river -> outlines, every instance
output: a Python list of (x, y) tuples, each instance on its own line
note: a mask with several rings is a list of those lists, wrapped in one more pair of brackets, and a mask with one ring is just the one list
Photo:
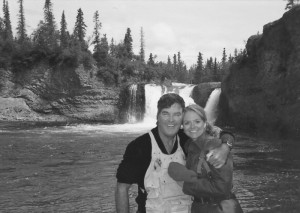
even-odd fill
[[(116, 183), (115, 175), (117, 167), (122, 158), (126, 145), (134, 138), (149, 130), (150, 126), (134, 125), (65, 125), (49, 124), (16, 123), (0, 122), (0, 212), (93, 212), (110, 213), (115, 212), (114, 199), (114, 190)], [(300, 213), (300, 146), (295, 142), (267, 140), (249, 136), (241, 133), (236, 133), (236, 142), (233, 153), (235, 163), (234, 172), (234, 191), (239, 199), (244, 212)], [(130, 192), (130, 203), (132, 210), (135, 206), (136, 185)]]

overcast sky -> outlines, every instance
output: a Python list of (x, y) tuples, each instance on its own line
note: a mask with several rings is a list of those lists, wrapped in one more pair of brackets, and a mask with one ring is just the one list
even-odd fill
[[(64, 9), (69, 32), (73, 32), (74, 25), (78, 9), (81, 8), (84, 15), (84, 20), (87, 26), (87, 37), (92, 36), (93, 26), (94, 28), (93, 17), (94, 13), (98, 10), (100, 15), (100, 21), (102, 24), (101, 34), (106, 34), (109, 41), (113, 38), (118, 43), (125, 38), (126, 28), (130, 28), (133, 40), (134, 53), (138, 54), (140, 46), (140, 30), (143, 26), (145, 45), (146, 59), (148, 59), (150, 52), (157, 56), (156, 61), (162, 61), (166, 62), (169, 55), (172, 60), (174, 54), (181, 53), (182, 60), (189, 66), (196, 63), (198, 54), (200, 51), (204, 58), (215, 57), (220, 61), (223, 48), (226, 48), (227, 54), (233, 54), (235, 48), (240, 49), (245, 47), (245, 43), (250, 36), (262, 31), (265, 24), (280, 19), (285, 11), (286, 1), (280, 0), (150, 0), (57, 0), (52, 0), (53, 10), (58, 28), (60, 28), (61, 15)], [(43, 19), (43, 7), (46, 0), (23, 0), (23, 4), (25, 12), (25, 18), (28, 34), (37, 28), (39, 21)], [(18, 0), (9, 0), (10, 15), (13, 29), (17, 28), (17, 16), (19, 8)]]

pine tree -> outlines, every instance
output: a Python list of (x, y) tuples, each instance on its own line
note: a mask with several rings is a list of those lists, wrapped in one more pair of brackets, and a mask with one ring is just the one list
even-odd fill
[(108, 63), (108, 59), (109, 47), (106, 35), (105, 33), (101, 39), (100, 44), (100, 50), (99, 54), (100, 58), (99, 63), (100, 66), (106, 66)]
[(236, 47), (234, 50), (234, 57), (235, 59), (238, 55), (238, 51)]
[(172, 65), (170, 57), (168, 55), (167, 61), (167, 65), (170, 66)]
[(63, 10), (61, 20), (60, 25), (61, 23), (60, 34), (60, 44), (62, 48), (67, 48), (68, 46), (68, 44), (69, 34), (67, 30), (67, 25), (65, 17), (65, 14)]
[(207, 70), (207, 73), (211, 73), (210, 72), (213, 68), (213, 59), (211, 56), (208, 60), (207, 58), (206, 66), (205, 66)]
[(5, 14), (6, 8), (5, 4), (6, 6), (6, 0), (3, 0), (3, 3), (2, 8), (3, 14)]
[[(0, 16), (0, 34), (1, 32), (0, 37), (0, 42), (4, 37), (5, 28), (4, 17), (2, 19)], [(2, 9), (4, 15), (5, 13), (5, 0), (3, 0), (3, 6)]]
[(114, 39), (112, 37), (111, 42), (109, 47), (110, 53), (110, 54), (112, 57), (116, 57), (116, 48), (114, 43)]
[(201, 82), (201, 80), (203, 72), (203, 58), (201, 52), (199, 52), (198, 56), (196, 69), (194, 75), (194, 81), (196, 84)]
[(140, 44), (140, 59), (144, 64), (145, 60), (145, 52), (144, 47), (145, 49), (144, 34), (143, 29), (141, 26), (140, 35), (141, 33)]
[(4, 25), (4, 21), (0, 16), (0, 42), (2, 40), (4, 33), (4, 29), (5, 29)]
[(228, 60), (229, 63), (232, 64), (234, 60), (234, 59), (230, 53)]
[(84, 21), (83, 13), (80, 7), (77, 12), (76, 22), (75, 25), (74, 29), (74, 33), (73, 33), (76, 40), (77, 40), (81, 43), (85, 42), (84, 41), (84, 40), (86, 33), (86, 27), (87, 27)]
[(227, 61), (227, 57), (226, 50), (224, 47), (223, 50), (221, 62), (222, 68), (222, 72), (225, 72)]
[(155, 63), (153, 57), (152, 53), (150, 53), (149, 58), (147, 64), (151, 66), (154, 66)]
[(186, 67), (184, 63), (181, 58), (181, 54), (179, 51), (177, 54), (177, 65), (178, 63), (177, 67), (176, 78), (178, 82), (180, 82), (185, 83), (187, 75), (187, 72)]
[(133, 56), (132, 43), (133, 41), (131, 36), (131, 32), (130, 28), (127, 28), (127, 31), (125, 35), (124, 41), (125, 53), (125, 57), (126, 57), (131, 60)]
[(49, 51), (54, 51), (57, 49), (59, 42), (59, 33), (56, 29), (56, 26), (52, 10), (52, 4), (50, 0), (46, 0), (44, 6), (44, 21), (40, 21), (40, 22), (37, 29), (33, 32), (33, 38), (34, 44), (40, 49), (38, 50)]
[(218, 81), (219, 80), (218, 73), (218, 67), (217, 60), (215, 57), (214, 61), (213, 70), (213, 81)]
[(19, 19), (17, 29), (17, 34), (19, 42), (24, 42), (24, 41), (27, 37), (25, 26), (25, 21), (23, 5), (23, 0), (18, 0), (19, 4), (20, 4), (19, 9)]
[(179, 51), (177, 54), (177, 61), (178, 65), (177, 70), (179, 73), (182, 69), (182, 65), (181, 54)]
[(3, 8), (4, 6), (4, 39), (7, 40), (13, 40), (13, 37), (11, 24), (9, 8), (8, 2), (7, 1), (5, 2)]
[(177, 68), (177, 57), (175, 53), (173, 56), (173, 65), (175, 71)]
[(53, 6), (51, 2), (51, 0), (45, 0), (44, 11), (44, 22), (46, 26), (48, 32), (50, 36), (53, 36), (55, 34), (56, 26), (54, 16), (52, 10), (52, 6)]
[(94, 51), (98, 49), (100, 45), (100, 30), (102, 26), (101, 22), (99, 20), (99, 13), (97, 10), (94, 14), (93, 20), (95, 25), (94, 24), (94, 29), (93, 36), (94, 34), (94, 39), (92, 43), (93, 44), (95, 45), (94, 50)]

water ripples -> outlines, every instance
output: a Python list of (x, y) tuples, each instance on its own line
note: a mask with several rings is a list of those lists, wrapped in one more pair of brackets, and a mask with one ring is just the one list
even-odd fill
[[(133, 130), (126, 132), (126, 127), (108, 131), (111, 126), (101, 127), (92, 127), (88, 126), (66, 127), (54, 127), (19, 130), (7, 129), (1, 133), (0, 144), (0, 209), (4, 212), (96, 212), (111, 213), (115, 212), (114, 199), (114, 191), (116, 183), (115, 173), (118, 165), (122, 158), (125, 148), (129, 141), (140, 135), (142, 131), (134, 133)], [(300, 208), (299, 204), (300, 196), (300, 160), (296, 145), (289, 147), (278, 143), (237, 135), (237, 141), (233, 150), (234, 162), (234, 191), (240, 201), (245, 213), (250, 212), (298, 212)], [(134, 209), (136, 205), (134, 200), (137, 194), (137, 187), (133, 186), (129, 193), (131, 209)]]

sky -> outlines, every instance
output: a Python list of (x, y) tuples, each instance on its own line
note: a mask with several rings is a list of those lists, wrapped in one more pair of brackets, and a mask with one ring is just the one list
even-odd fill
[[(168, 56), (172, 59), (174, 54), (180, 53), (182, 59), (188, 67), (196, 63), (199, 52), (201, 52), (204, 59), (211, 57), (221, 60), (223, 49), (225, 47), (227, 55), (234, 53), (234, 49), (244, 49), (247, 40), (250, 36), (258, 33), (262, 33), (264, 25), (274, 21), (280, 19), (286, 10), (285, 9), (286, 1), (282, 0), (150, 0), (56, 0), (52, 0), (54, 17), (59, 30), (62, 13), (64, 10), (68, 29), (72, 33), (76, 19), (77, 11), (80, 7), (84, 15), (84, 21), (87, 26), (86, 38), (92, 37), (94, 25), (93, 18), (95, 12), (99, 11), (99, 19), (102, 24), (101, 33), (106, 35), (110, 44), (112, 37), (116, 43), (123, 41), (127, 28), (131, 28), (131, 33), (133, 40), (133, 50), (135, 54), (139, 53), (140, 46), (141, 28), (143, 28), (144, 36), (146, 61), (151, 53), (156, 56), (155, 61), (167, 61)], [(43, 20), (43, 7), (46, 0), (23, 0), (26, 28), (28, 34), (31, 34), (37, 27), (40, 20)], [(9, 0), (10, 16), (14, 33), (17, 26), (19, 6), (18, 0)], [(0, 13), (1, 18), (4, 15)]]

